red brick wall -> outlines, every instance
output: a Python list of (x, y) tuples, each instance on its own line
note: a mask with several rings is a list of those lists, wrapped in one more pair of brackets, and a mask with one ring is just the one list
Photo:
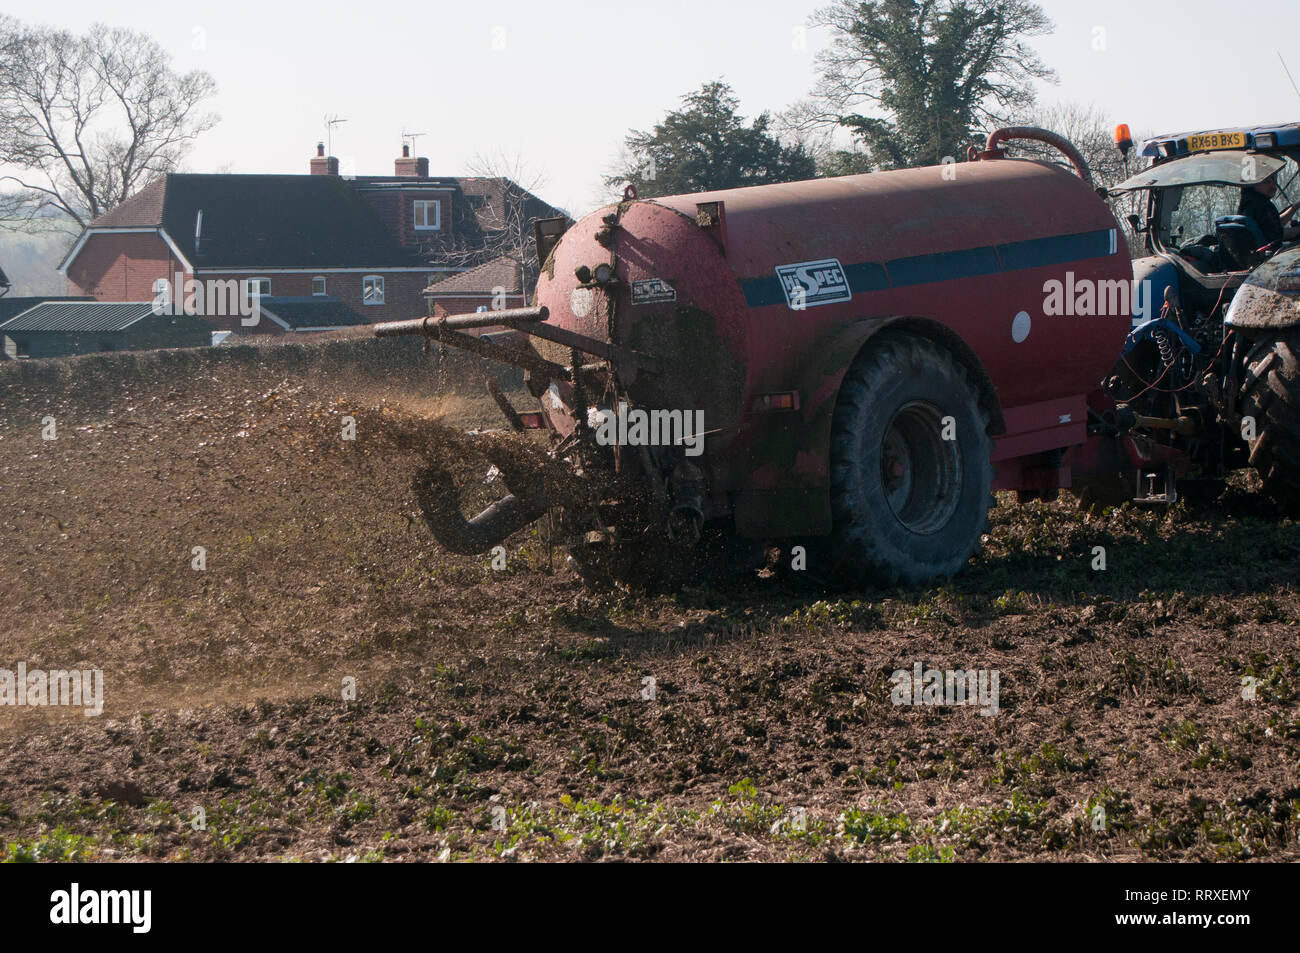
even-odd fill
[[(387, 272), (377, 270), (373, 272), (348, 272), (342, 273), (323, 271), (318, 274), (326, 278), (326, 293), (341, 300), (368, 323), (422, 317), (427, 313), (423, 290), (428, 284), (428, 272)], [(200, 271), (199, 280), (235, 278), (242, 285), (244, 279), (253, 277), (270, 279), (272, 296), (311, 296), (313, 273), (261, 273), (254, 275), (233, 272), (223, 273)], [(385, 278), (385, 303), (381, 305), (365, 305), (362, 298), (363, 278), (371, 273)], [(229, 319), (211, 318), (218, 327), (242, 333), (280, 333), (279, 326), (268, 320), (261, 322), (263, 326), (241, 327), (239, 317)]]
[[(410, 246), (437, 242), (441, 243), (450, 242), (452, 235), (450, 192), (408, 192), (364, 190), (362, 194), (375, 211), (389, 232), (404, 246)], [(440, 228), (436, 231), (415, 230), (414, 225), (414, 203), (417, 199), (440, 202)]]
[[(90, 295), (104, 301), (149, 301), (154, 299), (154, 282), (163, 276), (175, 282), (175, 274), (184, 270), (157, 234), (124, 233), (115, 235), (99, 234), (90, 236), (67, 270), (67, 293), (71, 295)], [(326, 293), (340, 299), (369, 323), (422, 316), (428, 313), (424, 292), (431, 270), (414, 272), (320, 272), (326, 279)], [(270, 278), (272, 296), (311, 296), (313, 273), (250, 274), (234, 272), (210, 272), (200, 270), (198, 279), (235, 279), (240, 282), (249, 277)], [(364, 305), (362, 296), (363, 276), (376, 273), (385, 277), (385, 303), (381, 305)], [(279, 327), (272, 322), (262, 322), (269, 327), (242, 327), (236, 315), (231, 325), (219, 322), (218, 326), (244, 333), (279, 333)]]
[(154, 297), (154, 281), (164, 277), (174, 281), (174, 273), (184, 271), (162, 239), (156, 233), (126, 233), (113, 235), (100, 233), (90, 236), (67, 270), (67, 293), (71, 295), (90, 295), (102, 301), (151, 301)]

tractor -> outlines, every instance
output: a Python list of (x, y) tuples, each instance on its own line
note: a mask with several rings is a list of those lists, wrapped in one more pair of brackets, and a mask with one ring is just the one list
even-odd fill
[[(1157, 136), (1142, 143), (1137, 153), (1150, 164), (1109, 191), (1112, 197), (1135, 208), (1127, 219), (1148, 253), (1134, 261), (1136, 307), (1132, 328), (1117, 363), (1102, 385), (1109, 407), (1094, 406), (1093, 431), (1104, 436), (1132, 435), (1142, 441), (1152, 465), (1129, 468), (1127, 487), (1135, 499), (1169, 501), (1181, 494), (1204, 501), (1218, 497), (1229, 471), (1251, 465), (1261, 477), (1264, 492), (1288, 515), (1300, 513), (1300, 244), (1300, 229), (1292, 225), (1300, 197), (1300, 123)], [(1124, 125), (1115, 135), (1126, 162), (1133, 143)]]

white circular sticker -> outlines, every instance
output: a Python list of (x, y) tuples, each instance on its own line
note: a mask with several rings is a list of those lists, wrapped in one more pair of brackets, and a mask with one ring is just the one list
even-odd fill
[(594, 296), (590, 288), (574, 288), (570, 296), (570, 305), (573, 314), (578, 317), (585, 317), (592, 312), (594, 301)]
[(1031, 325), (1031, 319), (1029, 314), (1025, 311), (1021, 311), (1014, 317), (1011, 330), (1012, 340), (1019, 344), (1024, 341), (1030, 333)]

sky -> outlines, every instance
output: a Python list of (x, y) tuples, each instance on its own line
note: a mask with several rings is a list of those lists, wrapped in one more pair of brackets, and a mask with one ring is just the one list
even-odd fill
[[(0, 9), (23, 20), (80, 31), (97, 21), (146, 31), (164, 46), (178, 70), (205, 69), (220, 87), (210, 106), (222, 120), (201, 138), (186, 161), (187, 171), (305, 173), (329, 115), (347, 120), (333, 128), (332, 147), (346, 174), (390, 174), (405, 132), (417, 133), (416, 154), (428, 156), (433, 175), (464, 175), (476, 153), (521, 161), (544, 199), (579, 215), (602, 203), (601, 176), (613, 167), (628, 129), (648, 129), (686, 93), (718, 77), (732, 84), (746, 116), (781, 109), (806, 95), (815, 81), (816, 54), (830, 37), (805, 25), (820, 2), (660, 0), (604, 5), (557, 0), (485, 0), (455, 3), (225, 1), (221, 4), (125, 0), (109, 5), (85, 0), (4, 0)], [(1113, 119), (1152, 133), (1300, 119), (1300, 100), (1279, 63), (1278, 49), (1300, 78), (1300, 5), (1293, 0), (1260, 0), (1238, 7), (1211, 0), (1040, 0), (1056, 31), (1031, 43), (1060, 76), (1058, 85), (1039, 84), (1040, 102), (1094, 103)]]

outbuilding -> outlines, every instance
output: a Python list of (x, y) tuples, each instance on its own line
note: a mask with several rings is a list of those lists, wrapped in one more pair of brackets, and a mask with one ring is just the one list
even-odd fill
[(4, 359), (48, 358), (109, 351), (209, 346), (212, 342), (212, 327), (204, 319), (189, 315), (158, 315), (149, 302), (43, 301), (0, 323), (0, 342)]

